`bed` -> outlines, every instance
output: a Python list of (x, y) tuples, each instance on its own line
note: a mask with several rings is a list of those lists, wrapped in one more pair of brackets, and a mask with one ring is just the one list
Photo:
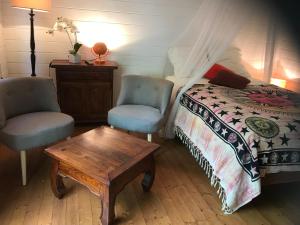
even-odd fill
[[(216, 187), (222, 202), (222, 210), (227, 214), (232, 213), (249, 202), (260, 194), (262, 183), (269, 184), (283, 182), (300, 181), (300, 95), (273, 85), (260, 83), (254, 84), (250, 83), (245, 89), (236, 89), (210, 84), (205, 80), (201, 80), (180, 97), (180, 103), (175, 120), (175, 134), (188, 148), (190, 152), (204, 170), (210, 179), (212, 186)], [(184, 81), (180, 80), (179, 84), (175, 80), (175, 86), (179, 87)]]

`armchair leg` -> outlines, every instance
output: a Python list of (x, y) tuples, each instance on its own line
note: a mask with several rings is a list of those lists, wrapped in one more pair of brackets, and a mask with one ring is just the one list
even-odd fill
[(23, 151), (20, 151), (21, 168), (22, 176), (22, 185), (25, 186), (26, 186), (27, 182), (27, 177), (26, 172), (27, 174), (26, 169), (27, 171), (26, 155), (26, 151), (22, 150)]
[(147, 140), (148, 142), (152, 142), (152, 134), (147, 134)]

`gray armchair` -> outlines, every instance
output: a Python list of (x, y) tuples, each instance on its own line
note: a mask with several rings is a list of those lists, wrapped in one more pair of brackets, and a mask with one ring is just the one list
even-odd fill
[(20, 151), (22, 175), (22, 184), (26, 185), (27, 181), (26, 172), (26, 151), (34, 148), (48, 145), (63, 139), (71, 135), (73, 131), (74, 125), (73, 118), (60, 112), (59, 106), (57, 102), (56, 91), (52, 80), (47, 78), (36, 78), (29, 77), (25, 78), (9, 78), (0, 80), (0, 142), (15, 150)]
[(131, 131), (144, 133), (148, 134), (148, 141), (151, 142), (152, 137), (152, 133), (156, 132), (160, 129), (163, 122), (165, 113), (170, 100), (170, 98), (174, 84), (170, 81), (162, 79), (133, 75), (125, 75), (122, 79), (121, 91), (116, 106), (108, 112), (108, 122), (112, 127), (116, 127)]

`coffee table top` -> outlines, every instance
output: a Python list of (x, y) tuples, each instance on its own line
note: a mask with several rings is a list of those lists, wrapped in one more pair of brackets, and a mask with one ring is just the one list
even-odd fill
[(69, 165), (83, 173), (88, 175), (97, 180), (104, 183), (108, 183), (134, 165), (151, 154), (160, 147), (159, 144), (151, 143), (123, 132), (104, 126), (102, 126), (65, 141), (59, 143), (46, 149), (46, 154), (55, 159)]

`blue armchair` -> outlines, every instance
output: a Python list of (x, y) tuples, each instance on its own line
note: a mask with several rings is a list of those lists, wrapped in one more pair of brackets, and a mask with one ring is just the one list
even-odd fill
[(73, 118), (60, 112), (60, 108), (57, 102), (56, 91), (52, 80), (47, 78), (36, 78), (29, 77), (25, 78), (8, 78), (0, 80), (0, 142), (15, 150), (20, 151), (21, 166), (22, 174), (22, 184), (26, 185), (27, 181), (26, 172), (26, 151), (34, 148), (48, 145), (68, 137), (72, 134), (74, 126)]
[(112, 127), (116, 127), (131, 131), (144, 133), (148, 134), (148, 141), (151, 142), (152, 137), (152, 133), (156, 132), (160, 129), (163, 122), (165, 113), (170, 100), (170, 98), (174, 84), (170, 81), (162, 79), (133, 75), (125, 75), (122, 79), (121, 91), (116, 106), (108, 112), (108, 122)]

